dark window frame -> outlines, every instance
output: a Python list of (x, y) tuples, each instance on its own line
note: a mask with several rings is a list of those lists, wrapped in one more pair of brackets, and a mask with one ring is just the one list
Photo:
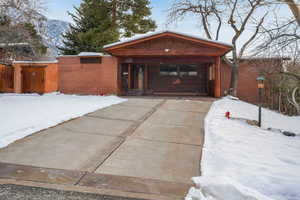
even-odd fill
[(80, 63), (83, 64), (101, 64), (102, 62), (102, 57), (80, 57)]
[[(195, 77), (199, 75), (199, 74), (197, 70), (197, 64), (162, 64), (158, 67), (160, 67), (159, 71), (159, 75), (165, 77), (169, 76), (170, 77)], [(188, 66), (187, 67), (187, 68), (194, 69), (196, 70), (182, 71), (184, 65)], [(174, 68), (174, 65), (176, 68), (176, 74), (170, 74), (175, 72), (174, 70), (164, 70), (167, 68), (171, 69), (170, 65), (171, 66)], [(161, 69), (166, 68), (163, 70)]]
[(178, 65), (179, 69), (179, 76), (182, 77), (189, 77), (198, 76), (197, 65), (195, 64), (180, 64), (182, 65)]
[[(164, 64), (160, 65), (160, 73), (159, 71), (160, 76), (173, 76), (171, 77), (177, 76), (179, 75), (178, 70), (178, 66), (175, 64)], [(167, 70), (163, 70), (162, 72), (162, 68), (168, 69)], [(171, 70), (173, 67), (173, 69), (176, 68), (176, 72), (175, 70)], [(171, 74), (174, 73), (176, 74)]]

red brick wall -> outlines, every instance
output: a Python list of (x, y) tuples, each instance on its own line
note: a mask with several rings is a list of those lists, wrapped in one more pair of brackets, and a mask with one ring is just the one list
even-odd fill
[(104, 94), (118, 94), (117, 74), (118, 76), (118, 62), (117, 58), (109, 56), (102, 56), (102, 64), (80, 64), (80, 57), (76, 56), (65, 56), (58, 58), (59, 62), (58, 75), (59, 73), (58, 80), (59, 91), (63, 93), (86, 94), (91, 94), (95, 95)]
[[(262, 73), (260, 72), (265, 72), (273, 70), (278, 67), (280, 61), (278, 60), (245, 60), (240, 63), (239, 68), (238, 91), (237, 90), (238, 97), (242, 100), (252, 103), (257, 103), (258, 98), (258, 94), (257, 83), (256, 78)], [(231, 72), (231, 68), (226, 63), (222, 63), (221, 70), (221, 81), (222, 93), (223, 95), (229, 90), (230, 86)]]

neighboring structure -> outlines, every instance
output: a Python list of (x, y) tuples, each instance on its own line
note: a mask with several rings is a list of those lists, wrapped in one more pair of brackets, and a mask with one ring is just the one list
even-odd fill
[[(266, 77), (265, 89), (264, 90), (266, 96), (270, 92), (270, 88), (268, 80), (271, 80), (271, 76), (279, 74), (283, 69), (284, 62), (290, 58), (268, 57), (270, 58), (245, 58), (241, 59), (239, 64), (238, 83), (237, 94), (240, 99), (252, 103), (257, 103), (258, 99), (258, 91), (257, 82), (256, 78), (262, 75)], [(231, 71), (231, 67), (225, 63), (222, 63), (221, 71), (222, 77), (221, 76), (222, 82), (222, 94), (225, 95), (227, 94), (230, 87)]]
[(58, 66), (57, 61), (34, 61), (36, 62), (28, 61), (15, 61), (12, 66), (8, 66), (0, 65), (0, 92), (4, 92), (27, 93), (38, 93), (40, 94), (57, 91), (58, 89)]
[(0, 64), (13, 64), (11, 63), (15, 60), (20, 60), (27, 59), (33, 56), (33, 54), (34, 54), (31, 46), (27, 43), (0, 43)]
[(222, 97), (221, 84), (221, 57), (232, 49), (231, 45), (223, 43), (169, 31), (165, 31), (146, 35), (134, 39), (116, 43), (105, 46), (104, 50), (112, 56), (108, 56), (90, 55), (86, 53), (78, 56), (65, 56), (59, 57), (59, 87), (60, 91), (68, 93), (97, 94), (106, 93), (113, 93), (121, 95), (132, 94), (165, 95), (201, 95), (218, 97)]

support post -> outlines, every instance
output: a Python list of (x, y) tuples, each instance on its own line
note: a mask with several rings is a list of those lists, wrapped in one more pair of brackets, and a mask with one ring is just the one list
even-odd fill
[(129, 63), (128, 66), (128, 89), (132, 89), (132, 64)]
[(221, 97), (221, 71), (220, 67), (221, 63), (221, 59), (218, 55), (215, 60), (215, 76), (214, 93), (214, 97), (219, 98)]
[(144, 89), (147, 90), (148, 88), (148, 64), (145, 64), (144, 73)]
[(119, 95), (123, 95), (123, 85), (122, 80), (123, 76), (122, 65), (119, 59), (118, 59), (116, 64), (117, 68), (117, 94)]
[(14, 92), (17, 93), (22, 93), (22, 70), (21, 65), (17, 64), (13, 64), (14, 70)]

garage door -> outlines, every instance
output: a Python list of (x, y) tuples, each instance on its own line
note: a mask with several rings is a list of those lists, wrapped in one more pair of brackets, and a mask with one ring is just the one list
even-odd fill
[(186, 93), (192, 93), (207, 94), (207, 66), (204, 64), (161, 64), (159, 65), (149, 67), (150, 72), (149, 75), (149, 85), (151, 89), (155, 92), (159, 92)]

